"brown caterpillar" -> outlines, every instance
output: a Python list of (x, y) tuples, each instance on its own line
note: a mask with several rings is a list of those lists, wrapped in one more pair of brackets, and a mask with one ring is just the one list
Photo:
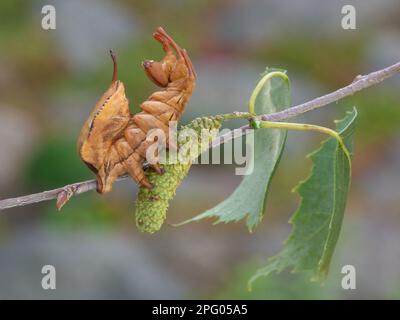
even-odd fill
[[(155, 142), (154, 138), (148, 138), (147, 133), (153, 129), (161, 129), (164, 133), (167, 140), (167, 146), (173, 147), (168, 138), (169, 122), (179, 120), (194, 89), (196, 76), (193, 65), (185, 50), (180, 48), (174, 41), (160, 26), (152, 36), (161, 43), (165, 52), (164, 58), (160, 61), (146, 60), (142, 64), (146, 74), (155, 84), (163, 88), (163, 90), (154, 92), (148, 99), (141, 104), (142, 111), (134, 115), (130, 113), (128, 101), (125, 95), (124, 84), (117, 79), (117, 65), (115, 55), (111, 52), (114, 68), (112, 81), (110, 86), (97, 103), (94, 109), (82, 128), (78, 141), (78, 150), (81, 160), (96, 174), (97, 182), (97, 192), (102, 193), (110, 191), (113, 183), (118, 177), (127, 173), (140, 185), (151, 190), (153, 186), (144, 175), (143, 166), (146, 156), (147, 149)], [(161, 174), (162, 170), (157, 160), (151, 166), (157, 173)]]

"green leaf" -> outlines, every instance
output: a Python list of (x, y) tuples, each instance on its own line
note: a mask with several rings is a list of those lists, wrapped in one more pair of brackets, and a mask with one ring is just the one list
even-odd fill
[[(312, 280), (322, 280), (326, 278), (333, 253), (340, 233), (351, 177), (351, 160), (347, 156), (336, 139), (330, 138), (324, 141), (319, 149), (309, 155), (313, 163), (311, 174), (305, 181), (301, 182), (295, 189), (300, 195), (302, 199), (299, 207), (290, 220), (293, 225), (292, 233), (286, 241), (282, 250), (275, 256), (269, 259), (268, 264), (263, 268), (258, 270), (249, 282), (249, 287), (253, 281), (261, 276), (266, 276), (274, 271), (279, 272), (289, 267), (293, 267), (293, 272), (306, 271), (312, 271)], [(354, 129), (357, 112), (355, 108), (353, 111), (348, 113), (344, 119), (336, 122), (337, 130), (349, 151), (352, 151)]]
[[(254, 150), (253, 157), (250, 161), (249, 169), (253, 171), (244, 177), (240, 184), (232, 194), (226, 199), (215, 207), (180, 224), (179, 225), (212, 217), (218, 218), (215, 223), (238, 221), (247, 217), (246, 223), (250, 231), (259, 223), (262, 218), (264, 212), (267, 193), (270, 182), (280, 158), (286, 139), (286, 130), (281, 130), (273, 129), (269, 130), (263, 129), (258, 129), (254, 131), (254, 139), (247, 139), (247, 142), (251, 148), (250, 150)], [(252, 96), (254, 100), (255, 114), (267, 114), (283, 110), (290, 105), (290, 83), (288, 78), (284, 72), (275, 70), (271, 72), (264, 73), (263, 77), (258, 84)]]

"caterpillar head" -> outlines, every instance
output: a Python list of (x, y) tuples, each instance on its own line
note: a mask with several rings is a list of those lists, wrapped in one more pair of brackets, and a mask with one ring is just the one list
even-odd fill
[(181, 49), (165, 31), (162, 27), (158, 27), (153, 35), (154, 38), (161, 43), (166, 54), (161, 61), (145, 60), (142, 64), (146, 74), (155, 84), (161, 87), (166, 87), (171, 82), (183, 79), (183, 80), (188, 79), (194, 80), (196, 76), (193, 65), (185, 49)]

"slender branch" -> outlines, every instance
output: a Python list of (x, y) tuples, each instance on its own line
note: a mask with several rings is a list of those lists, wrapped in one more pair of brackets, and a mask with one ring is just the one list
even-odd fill
[[(299, 115), (312, 110), (328, 105), (369, 87), (373, 86), (383, 81), (388, 78), (400, 73), (400, 62), (399, 62), (388, 67), (363, 76), (357, 76), (352, 83), (331, 93), (325, 95), (304, 103), (297, 105), (279, 112), (261, 116), (261, 119), (267, 121), (278, 121)], [(56, 199), (57, 199), (57, 208), (60, 209), (73, 195), (77, 195), (88, 191), (96, 189), (96, 180), (86, 180), (88, 181), (79, 182), (55, 189), (51, 190), (19, 197), (0, 200), (0, 210)], [(210, 143), (210, 148), (214, 148), (222, 144), (246, 134), (251, 126), (245, 125), (234, 130), (217, 138)], [(234, 113), (223, 115), (226, 120), (231, 119), (250, 119), (252, 114), (245, 112), (234, 112)], [(120, 181), (127, 178), (124, 176), (117, 179)]]
[(273, 121), (277, 121), (288, 118), (322, 107), (351, 95), (357, 92), (379, 83), (390, 77), (400, 73), (400, 62), (399, 62), (386, 68), (376, 71), (364, 76), (360, 75), (356, 77), (352, 83), (331, 93), (317, 98), (307, 102), (276, 113), (264, 116), (262, 120)]
[[(1, 210), (19, 206), (24, 206), (30, 204), (46, 201), (54, 199), (57, 199), (57, 202), (62, 199), (70, 198), (71, 196), (86, 192), (96, 188), (96, 180), (88, 180), (86, 181), (80, 182), (72, 184), (59, 188), (42, 192), (19, 197), (1, 200), (0, 201), (0, 208)], [(64, 200), (65, 202), (68, 200)]]
[[(354, 79), (352, 83), (333, 92), (306, 102), (278, 112), (261, 116), (261, 119), (267, 121), (278, 121), (290, 118), (327, 105), (340, 100), (362, 90), (375, 85), (383, 81), (388, 78), (400, 73), (400, 62), (399, 62), (388, 67), (363, 76), (359, 75)], [(236, 129), (232, 132), (219, 137), (212, 142), (211, 147), (214, 148), (221, 144), (246, 134), (250, 128), (250, 125), (245, 125)], [(232, 118), (241, 118), (248, 119), (253, 117), (246, 112), (238, 112), (225, 115), (227, 120), (229, 116)], [(1, 208), (1, 200), (0, 202), (0, 210)]]

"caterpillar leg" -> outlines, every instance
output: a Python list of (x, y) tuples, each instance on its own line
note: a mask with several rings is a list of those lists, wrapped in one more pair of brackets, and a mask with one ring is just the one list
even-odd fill
[(155, 29), (157, 30), (153, 33), (153, 38), (159, 42), (160, 42), (163, 47), (164, 52), (167, 54), (173, 53), (169, 41), (165, 39), (163, 35), (160, 31), (159, 29), (163, 29), (159, 27), (159, 28)]
[(161, 87), (166, 87), (169, 82), (169, 76), (171, 68), (173, 68), (176, 63), (177, 59), (170, 45), (170, 40), (166, 39), (164, 35), (160, 33), (158, 29), (153, 35), (154, 38), (161, 43), (166, 54), (163, 59), (159, 61), (149, 60), (145, 60), (142, 65), (148, 77), (157, 85)]
[(182, 52), (184, 59), (189, 70), (190, 75), (192, 79), (194, 79), (198, 76), (197, 75), (194, 68), (193, 64), (185, 49), (183, 49)]
[(161, 167), (159, 163), (155, 163), (157, 164), (152, 164), (151, 167), (154, 171), (161, 175), (164, 174), (165, 170)]
[[(153, 154), (152, 157), (151, 161), (150, 166), (156, 173), (160, 175), (164, 174), (165, 171), (164, 170), (160, 165), (159, 151), (158, 147), (160, 146), (158, 145), (157, 144), (157, 148), (154, 152), (154, 156)], [(154, 144), (155, 142), (156, 141), (151, 142)]]
[(144, 158), (138, 153), (137, 149), (145, 142), (141, 142), (138, 148), (133, 149), (129, 143), (123, 138), (121, 138), (115, 142), (115, 149), (117, 150), (119, 157), (122, 161), (121, 163), (127, 173), (139, 184), (151, 190), (153, 187), (149, 181), (145, 177), (143, 169)]
[(176, 43), (165, 31), (162, 27), (158, 27), (153, 35), (155, 39), (162, 43), (163, 47), (166, 52), (170, 52), (167, 50), (170, 50), (169, 45), (173, 47), (181, 60), (184, 60), (187, 67), (189, 71), (189, 73), (192, 77), (192, 79), (196, 78), (196, 72), (195, 72), (193, 64), (187, 53), (185, 49), (183, 49), (178, 45)]
[(146, 188), (150, 190), (153, 189), (154, 185), (149, 182), (144, 173), (143, 166), (144, 161), (143, 159), (138, 157), (139, 156), (135, 153), (128, 158), (124, 161), (124, 166), (127, 171), (127, 172), (137, 183)]
[(154, 185), (150, 183), (146, 177), (144, 172), (143, 167), (144, 160), (141, 158), (135, 153), (125, 161), (125, 166), (129, 175), (140, 185), (150, 190), (153, 189)]
[(182, 50), (176, 43), (166, 32), (162, 27), (158, 27), (153, 35), (154, 38), (162, 44), (164, 49), (167, 54), (171, 51), (171, 46), (175, 49), (177, 54), (178, 54), (179, 58), (183, 58), (183, 55)]

